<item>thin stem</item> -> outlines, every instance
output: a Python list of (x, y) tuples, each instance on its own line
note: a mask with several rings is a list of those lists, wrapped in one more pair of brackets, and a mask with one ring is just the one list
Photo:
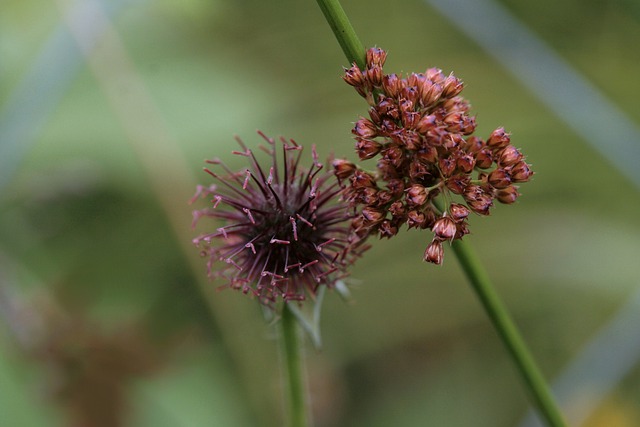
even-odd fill
[(282, 334), (281, 339), (284, 362), (288, 403), (289, 427), (304, 427), (308, 426), (307, 402), (304, 383), (303, 363), (301, 356), (301, 345), (299, 337), (299, 330), (296, 317), (287, 304), (285, 304), (281, 318)]
[[(533, 402), (549, 427), (567, 427), (552, 396), (549, 388), (528, 349), (506, 309), (495, 291), (487, 273), (472, 249), (467, 243), (457, 239), (453, 244), (454, 251), (465, 273), (481, 303), (503, 343), (506, 347), (522, 378)], [(342, 9), (338, 0), (317, 0), (343, 51), (350, 62), (356, 62), (360, 68), (365, 69), (361, 63), (365, 57), (364, 49)]]
[(365, 50), (363, 46), (338, 0), (317, 0), (317, 2), (348, 60), (351, 63), (355, 62), (360, 69), (365, 70)]
[(562, 427), (566, 425), (545, 380), (509, 314), (494, 288), (486, 271), (468, 242), (457, 240), (451, 245), (457, 257), (467, 278), (471, 282), (472, 286), (484, 309), (515, 364), (518, 371), (524, 381), (535, 406), (548, 425), (554, 427)]

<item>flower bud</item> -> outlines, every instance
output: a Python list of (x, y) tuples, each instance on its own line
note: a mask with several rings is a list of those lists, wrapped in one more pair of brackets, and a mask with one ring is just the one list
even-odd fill
[(502, 189), (508, 187), (511, 183), (511, 179), (508, 173), (503, 169), (498, 168), (491, 172), (488, 177), (488, 181), (491, 186), (497, 189)]
[(426, 70), (425, 75), (427, 79), (432, 81), (432, 82), (440, 84), (444, 82), (445, 78), (445, 77), (441, 70), (437, 68), (430, 68)]
[(451, 177), (446, 180), (445, 184), (449, 190), (456, 194), (461, 194), (464, 192), (470, 181), (470, 176), (462, 174), (458, 174)]
[(499, 164), (504, 167), (513, 165), (522, 160), (523, 156), (519, 151), (519, 150), (512, 145), (508, 145), (500, 152), (499, 157)]
[(382, 85), (384, 93), (389, 97), (396, 98), (400, 92), (403, 88), (402, 81), (398, 78), (396, 74), (390, 74), (388, 75), (384, 75), (382, 81)]
[(436, 103), (440, 98), (442, 94), (442, 86), (436, 83), (426, 80), (421, 86), (419, 90), (420, 98), (423, 107), (429, 107)]
[(510, 186), (501, 190), (497, 193), (497, 197), (498, 201), (504, 204), (513, 204), (520, 195), (515, 186)]
[(361, 70), (354, 62), (352, 67), (347, 69), (348, 68), (344, 68), (345, 74), (342, 79), (348, 84), (355, 87), (363, 87), (365, 80)]
[(406, 212), (404, 205), (400, 200), (397, 200), (391, 204), (388, 209), (388, 210), (392, 215), (395, 219), (400, 218), (404, 216)]
[(468, 208), (463, 205), (456, 203), (452, 203), (449, 207), (449, 212), (454, 220), (455, 222), (459, 222), (467, 218), (470, 212)]
[(366, 80), (374, 87), (381, 87), (382, 83), (383, 75), (383, 71), (381, 66), (377, 65), (373, 65), (366, 69), (363, 74)]
[(523, 161), (519, 161), (521, 162), (516, 163), (511, 170), (511, 177), (514, 182), (525, 182), (529, 180), (533, 176), (533, 172), (528, 164)]
[(385, 219), (385, 213), (373, 208), (369, 206), (365, 206), (362, 210), (362, 216), (364, 219), (364, 226), (371, 226), (375, 225)]
[(463, 84), (461, 80), (460, 80), (452, 74), (445, 79), (443, 83), (443, 87), (442, 96), (446, 98), (453, 98), (461, 92), (463, 88)]
[(356, 151), (360, 159), (363, 160), (369, 159), (373, 157), (379, 153), (382, 148), (382, 144), (378, 143), (378, 142), (366, 139), (358, 139), (356, 142)]
[(424, 213), (414, 210), (410, 210), (407, 215), (407, 223), (409, 228), (423, 228), (426, 221), (426, 217)]
[(370, 120), (365, 118), (360, 118), (355, 124), (352, 133), (358, 137), (368, 139), (374, 138), (379, 135), (376, 127), (374, 123)]
[(436, 116), (434, 115), (425, 115), (425, 116), (421, 118), (418, 122), (416, 126), (416, 130), (421, 133), (425, 133), (436, 126)]
[(394, 236), (398, 233), (398, 227), (394, 225), (391, 221), (385, 219), (385, 220), (381, 222), (378, 228), (380, 234), (380, 238), (390, 238)]
[(486, 169), (492, 166), (493, 162), (493, 157), (492, 153), (490, 149), (485, 147), (478, 152), (476, 156), (476, 167), (483, 169)]
[(351, 177), (352, 186), (355, 190), (368, 187), (376, 187), (376, 181), (373, 176), (368, 173), (358, 169), (356, 169), (353, 173)]
[(448, 157), (446, 158), (441, 158), (438, 163), (440, 170), (445, 177), (448, 177), (452, 175), (456, 167), (455, 159), (451, 158), (452, 157)]
[(386, 186), (390, 193), (395, 197), (399, 197), (404, 192), (405, 188), (404, 183), (402, 179), (389, 179)]
[(382, 67), (386, 61), (387, 53), (382, 49), (377, 47), (373, 47), (368, 49), (366, 53), (366, 63), (367, 67), (371, 67), (372, 65), (376, 65)]
[(424, 260), (431, 263), (438, 265), (442, 264), (444, 254), (444, 250), (440, 241), (434, 238), (431, 243), (427, 247), (424, 254)]
[(510, 134), (506, 133), (503, 127), (501, 127), (494, 130), (487, 141), (487, 145), (493, 149), (498, 149), (506, 147), (510, 142)]
[(342, 180), (348, 178), (353, 174), (356, 169), (356, 165), (353, 163), (345, 159), (334, 159), (332, 163), (334, 170), (335, 174), (339, 180)]
[(423, 186), (419, 184), (413, 184), (407, 191), (407, 199), (409, 203), (415, 206), (421, 206), (427, 201), (428, 197), (428, 190)]
[(450, 240), (454, 238), (457, 232), (457, 228), (455, 223), (452, 218), (447, 216), (443, 216), (437, 220), (433, 226), (432, 230), (437, 237), (442, 240)]
[(471, 173), (475, 166), (476, 161), (474, 157), (468, 153), (457, 158), (456, 163), (458, 169), (465, 173)]

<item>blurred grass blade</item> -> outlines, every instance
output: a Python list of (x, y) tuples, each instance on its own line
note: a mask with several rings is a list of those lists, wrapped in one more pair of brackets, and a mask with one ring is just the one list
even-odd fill
[(478, 44), (533, 94), (539, 101), (553, 112), (640, 189), (640, 145), (638, 138), (640, 127), (541, 39), (495, 0), (423, 0), (448, 18), (464, 33)]

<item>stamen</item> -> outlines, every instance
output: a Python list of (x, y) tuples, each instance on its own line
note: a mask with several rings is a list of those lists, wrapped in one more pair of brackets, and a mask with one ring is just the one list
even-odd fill
[(297, 226), (295, 219), (293, 217), (289, 217), (289, 220), (292, 225), (294, 240), (298, 242)]
[(269, 175), (267, 179), (266, 184), (270, 186), (271, 185), (273, 181), (273, 177), (274, 169), (275, 168), (271, 167), (269, 173)]
[(299, 270), (301, 273), (304, 272), (305, 269), (310, 266), (318, 263), (319, 261), (320, 260), (316, 259), (300, 267)]
[(237, 269), (241, 271), (243, 270), (242, 267), (237, 264), (233, 259), (229, 258), (228, 258), (224, 261), (228, 264), (230, 264), (237, 268)]
[(296, 214), (296, 217), (301, 221), (307, 225), (315, 229), (314, 225), (306, 219), (301, 216), (300, 214)]
[(243, 183), (242, 188), (246, 190), (247, 186), (251, 176), (251, 171), (248, 169), (246, 169), (245, 173), (246, 175)]
[(277, 243), (278, 244), (282, 244), (289, 245), (290, 243), (290, 241), (277, 239), (273, 238), (270, 241), (271, 244)]
[(252, 215), (250, 209), (246, 208), (242, 208), (243, 212), (245, 212), (249, 218), (252, 224), (256, 224), (255, 220)]
[(257, 253), (254, 245), (250, 242), (245, 245), (246, 248), (250, 248), (254, 255), (255, 254)]
[(218, 195), (217, 194), (214, 198), (215, 202), (211, 201), (213, 202), (213, 208), (217, 208), (217, 207), (222, 200), (222, 197)]
[(317, 245), (316, 246), (317, 251), (320, 252), (322, 251), (322, 247), (329, 244), (334, 242), (337, 239), (335, 238), (331, 238), (326, 241)]

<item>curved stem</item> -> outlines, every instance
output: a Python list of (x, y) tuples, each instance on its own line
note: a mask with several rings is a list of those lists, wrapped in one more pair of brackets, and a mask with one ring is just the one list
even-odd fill
[(301, 355), (301, 346), (299, 334), (299, 330), (296, 317), (287, 304), (285, 304), (283, 310), (281, 322), (282, 332), (281, 337), (282, 351), (284, 359), (286, 390), (288, 401), (288, 405), (289, 427), (304, 427), (308, 426), (307, 402), (304, 383), (303, 365)]
[(509, 353), (530, 394), (531, 399), (541, 415), (549, 426), (556, 427), (565, 427), (565, 423), (546, 382), (529, 351), (518, 330), (501, 300), (495, 290), (486, 271), (473, 250), (467, 242), (460, 240), (455, 240), (452, 246), (466, 276), (470, 282), (485, 311), (489, 317), (495, 329)]
[[(453, 249), (465, 273), (481, 303), (503, 343), (506, 347), (524, 382), (532, 401), (549, 427), (565, 427), (566, 425), (546, 383), (533, 358), (506, 309), (495, 291), (487, 273), (469, 245), (461, 240), (453, 242)], [(317, 0), (343, 51), (350, 62), (356, 62), (360, 68), (364, 69), (362, 62), (365, 57), (365, 51), (343, 10), (338, 0)]]

